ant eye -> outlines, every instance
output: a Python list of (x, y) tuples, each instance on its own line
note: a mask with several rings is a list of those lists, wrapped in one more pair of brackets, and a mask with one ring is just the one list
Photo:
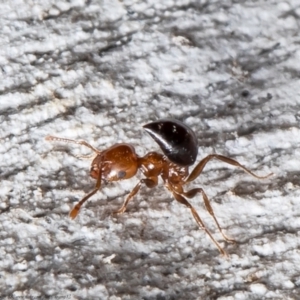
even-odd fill
[(121, 179), (125, 177), (126, 176), (126, 172), (122, 170), (123, 171), (119, 171), (118, 174), (118, 179)]
[(171, 162), (175, 163), (182, 166), (186, 166), (193, 165), (197, 157), (198, 151), (198, 146), (196, 137), (192, 129), (183, 123), (177, 120), (168, 119), (164, 119), (153, 122), (147, 124), (143, 126), (149, 134), (158, 144), (163, 152)]

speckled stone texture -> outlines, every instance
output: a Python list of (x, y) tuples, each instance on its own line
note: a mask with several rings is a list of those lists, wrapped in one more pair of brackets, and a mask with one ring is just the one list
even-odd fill
[[(245, 0), (241, 1), (163, 0), (89, 0), (51, 1), (5, 0), (0, 2), (0, 177), (0, 297), (7, 299), (93, 299), (125, 300), (230, 299), (300, 299), (300, 236), (300, 127), (300, 5), (298, 0), (284, 1)], [(125, 197), (142, 176), (106, 185), (84, 205), (77, 219), (71, 221), (67, 214), (75, 203), (94, 188), (95, 181), (89, 177), (90, 160), (75, 157), (90, 154), (89, 150), (74, 144), (50, 143), (44, 139), (49, 134), (74, 139), (84, 139), (101, 150), (119, 142), (132, 143), (139, 155), (161, 150), (142, 128), (142, 124), (162, 118), (175, 118), (184, 122), (194, 130), (200, 146), (198, 160), (211, 153), (231, 156), (260, 176), (273, 172), (274, 176), (265, 180), (257, 180), (242, 171), (215, 160), (209, 163), (202, 174), (190, 187), (202, 186), (210, 199), (216, 215), (226, 234), (238, 241), (234, 245), (223, 241), (200, 196), (190, 200), (214, 236), (229, 253), (229, 260), (222, 257), (207, 235), (199, 229), (188, 209), (174, 200), (161, 183), (154, 189), (142, 188), (123, 215), (114, 218), (110, 213), (121, 206)]]

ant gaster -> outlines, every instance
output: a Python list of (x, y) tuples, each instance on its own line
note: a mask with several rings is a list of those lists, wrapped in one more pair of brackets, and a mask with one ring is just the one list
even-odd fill
[(120, 143), (112, 146), (105, 150), (100, 151), (84, 141), (79, 141), (51, 136), (47, 136), (45, 140), (52, 141), (59, 141), (79, 144), (87, 147), (93, 151), (96, 155), (92, 162), (90, 172), (90, 176), (96, 180), (96, 184), (94, 189), (76, 204), (69, 214), (72, 219), (76, 218), (82, 205), (101, 188), (101, 181), (109, 182), (122, 180), (134, 177), (139, 169), (146, 178), (141, 179), (126, 198), (121, 208), (113, 213), (118, 214), (122, 214), (126, 209), (129, 202), (138, 192), (141, 186), (145, 185), (149, 188), (155, 187), (158, 183), (158, 178), (161, 177), (165, 186), (172, 194), (177, 201), (189, 208), (199, 227), (205, 231), (217, 247), (222, 255), (227, 256), (226, 252), (215, 239), (205, 225), (193, 206), (188, 201), (186, 198), (194, 198), (198, 193), (202, 195), (206, 209), (212, 217), (224, 239), (228, 242), (234, 243), (234, 240), (227, 237), (223, 232), (215, 215), (212, 207), (206, 194), (202, 188), (196, 188), (186, 191), (182, 188), (187, 184), (195, 180), (201, 173), (208, 162), (213, 159), (217, 159), (231, 165), (239, 167), (251, 175), (259, 179), (263, 179), (272, 175), (272, 173), (266, 176), (257, 176), (238, 162), (230, 158), (216, 154), (210, 154), (199, 162), (189, 174), (188, 167), (195, 163), (198, 152), (198, 146), (196, 137), (192, 129), (183, 123), (177, 120), (167, 119), (163, 119), (144, 125), (144, 128), (159, 145), (165, 155), (155, 152), (150, 152), (141, 158), (136, 154), (133, 146), (126, 143)]

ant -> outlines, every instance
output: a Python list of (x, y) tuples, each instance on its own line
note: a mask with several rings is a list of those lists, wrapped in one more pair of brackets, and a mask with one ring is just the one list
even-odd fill
[(114, 214), (122, 214), (126, 209), (129, 202), (138, 192), (141, 186), (146, 185), (149, 189), (157, 186), (159, 177), (161, 177), (165, 186), (172, 194), (177, 201), (189, 208), (199, 227), (204, 230), (214, 243), (222, 255), (227, 256), (226, 252), (215, 239), (207, 228), (194, 208), (186, 198), (193, 198), (198, 194), (202, 195), (206, 209), (214, 220), (219, 230), (223, 237), (227, 242), (234, 243), (235, 241), (227, 237), (223, 232), (215, 215), (212, 207), (206, 194), (202, 188), (194, 188), (185, 192), (183, 187), (187, 184), (195, 180), (201, 173), (208, 162), (213, 159), (217, 159), (226, 163), (240, 168), (254, 177), (260, 179), (266, 179), (274, 173), (263, 176), (256, 175), (238, 162), (228, 157), (216, 154), (211, 154), (199, 161), (190, 174), (188, 167), (194, 164), (196, 160), (198, 152), (198, 145), (196, 136), (192, 129), (180, 121), (171, 119), (164, 119), (146, 124), (143, 127), (153, 139), (157, 142), (164, 154), (154, 152), (150, 152), (141, 158), (137, 155), (133, 146), (126, 143), (115, 144), (107, 149), (101, 151), (95, 148), (85, 141), (81, 140), (75, 140), (51, 136), (47, 136), (45, 140), (52, 141), (59, 141), (69, 143), (74, 143), (85, 146), (93, 151), (95, 155), (91, 165), (90, 176), (96, 180), (95, 188), (78, 202), (70, 212), (70, 216), (73, 220), (77, 216), (82, 205), (101, 188), (101, 181), (110, 182), (128, 179), (134, 177), (139, 169), (146, 178), (141, 179), (128, 195), (122, 205)]

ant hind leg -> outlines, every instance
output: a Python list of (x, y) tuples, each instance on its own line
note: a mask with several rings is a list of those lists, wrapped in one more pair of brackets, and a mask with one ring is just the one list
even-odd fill
[(250, 171), (250, 170), (242, 165), (237, 161), (228, 157), (221, 155), (215, 154), (211, 154), (206, 157), (199, 162), (192, 171), (185, 181), (185, 184), (194, 180), (201, 174), (205, 166), (210, 160), (214, 159), (214, 158), (222, 161), (226, 163), (234, 166), (239, 167), (245, 171), (245, 172), (258, 179), (265, 179), (273, 175), (273, 173), (271, 173), (265, 176), (259, 176)]
[(204, 230), (217, 247), (219, 251), (223, 256), (228, 257), (227, 253), (226, 252), (215, 239), (212, 235), (210, 231), (208, 230), (203, 222), (195, 209), (182, 195), (178, 194), (173, 191), (172, 193), (175, 199), (179, 202), (183, 204), (191, 210), (191, 212), (199, 227)]
[(189, 191), (182, 193), (182, 194), (188, 198), (192, 198), (196, 196), (197, 193), (201, 193), (203, 198), (206, 210), (207, 210), (214, 220), (220, 232), (225, 240), (230, 243), (235, 243), (236, 241), (226, 236), (221, 227), (214, 213), (214, 211), (206, 194), (202, 188), (196, 188)]

